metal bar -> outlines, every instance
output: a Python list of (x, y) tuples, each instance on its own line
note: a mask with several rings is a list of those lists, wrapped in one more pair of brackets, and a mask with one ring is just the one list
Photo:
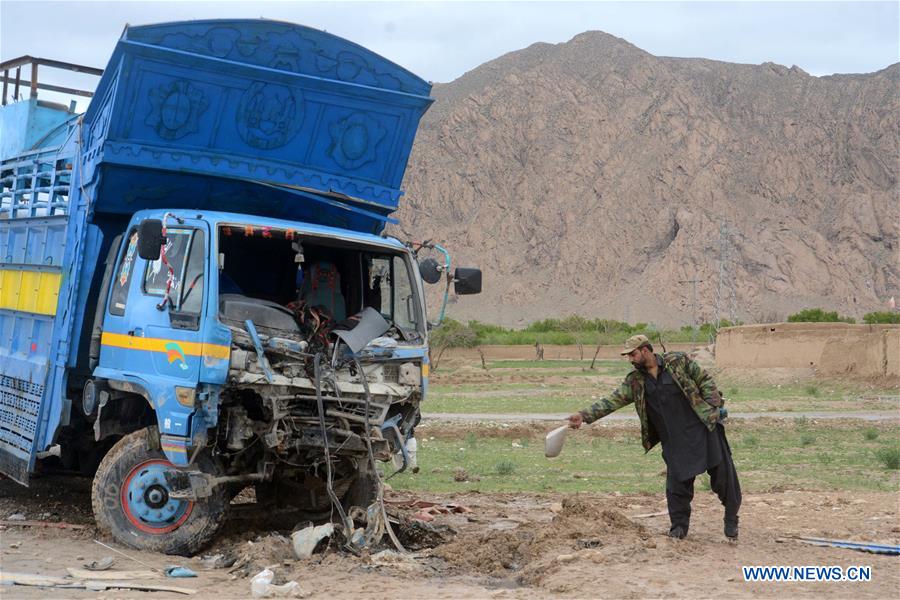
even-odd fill
[(55, 60), (42, 58), (38, 58), (27, 55), (0, 63), (0, 70), (7, 70), (27, 64), (38, 64), (50, 67), (76, 72), (80, 72), (98, 76), (103, 74), (103, 69)]
[[(35, 88), (45, 90), (65, 93), (85, 97), (93, 97), (93, 92), (49, 84), (41, 83), (37, 83)], [(6, 88), (7, 82), (13, 80), (4, 77), (4, 88)]]
[(261, 341), (257, 333), (256, 329), (252, 320), (249, 319), (245, 321), (246, 329), (255, 347), (258, 359), (258, 363), (264, 372), (267, 381), (271, 384), (274, 380), (274, 376), (264, 352)]
[(34, 62), (31, 65), (31, 73), (30, 98), (37, 98), (37, 87), (38, 63)]
[(17, 65), (16, 71), (15, 84), (13, 96), (13, 100), (17, 101), (19, 97), (20, 82), (21, 74), (21, 67)]
[(7, 105), (7, 94), (9, 78), (9, 70), (4, 68), (3, 77), (2, 105), (4, 106)]
[(0, 69), (6, 70), (21, 66), (27, 64), (31, 64), (35, 59), (27, 54), (23, 56), (0, 63)]
[(41, 65), (76, 72), (99, 76), (103, 74), (104, 70), (99, 68), (92, 67), (50, 59), (40, 58), (35, 58), (34, 62)]
[(58, 273), (62, 271), (62, 266), (56, 265), (55, 266), (40, 264), (33, 264), (11, 263), (0, 262), (3, 268), (4, 269), (16, 271), (26, 271), (43, 272)]

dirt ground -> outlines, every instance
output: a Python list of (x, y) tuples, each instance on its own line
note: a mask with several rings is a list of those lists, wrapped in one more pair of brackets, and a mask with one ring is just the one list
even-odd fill
[[(197, 599), (250, 598), (250, 577), (265, 566), (273, 566), (278, 584), (295, 579), (306, 597), (549, 598), (615, 597), (620, 598), (675, 597), (897, 597), (900, 587), (898, 558), (806, 545), (786, 538), (800, 536), (855, 539), (894, 544), (900, 542), (897, 495), (890, 493), (820, 492), (779, 490), (745, 495), (739, 543), (728, 543), (722, 533), (721, 508), (712, 493), (698, 490), (689, 538), (678, 541), (667, 538), (666, 516), (637, 516), (665, 511), (664, 494), (449, 494), (416, 496), (390, 492), (390, 512), (405, 521), (417, 509), (405, 507), (412, 499), (467, 506), (471, 513), (438, 514), (430, 526), (417, 528), (430, 539), (442, 538), (444, 543), (403, 556), (390, 553), (359, 558), (331, 547), (305, 561), (294, 561), (287, 537), (295, 523), (289, 515), (260, 514), (253, 504), (236, 507), (222, 534), (207, 554), (222, 554), (238, 559), (232, 567), (207, 570), (198, 556), (192, 559), (133, 551), (100, 539), (157, 569), (172, 564), (186, 565), (199, 573), (196, 579), (156, 579), (159, 583), (197, 589)], [(20, 513), (27, 519), (83, 525), (79, 530), (4, 525), (0, 531), (1, 571), (66, 576), (66, 569), (108, 556), (117, 557), (113, 569), (147, 569), (94, 543), (89, 480), (71, 476), (47, 476), (35, 479), (31, 488), (0, 480), (0, 520)], [(746, 583), (741, 574), (741, 565), (871, 565), (871, 583)], [(161, 592), (58, 590), (18, 586), (0, 588), (4, 598), (154, 598), (185, 597)], [(401, 526), (402, 539), (412, 546), (412, 530)]]

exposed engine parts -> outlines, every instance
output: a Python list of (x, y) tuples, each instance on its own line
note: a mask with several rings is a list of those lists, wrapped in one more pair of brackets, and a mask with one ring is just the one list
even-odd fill
[[(423, 372), (420, 363), (393, 357), (401, 334), (394, 331), (377, 311), (369, 309), (336, 326), (320, 310), (292, 307), (290, 313), (282, 307), (254, 299), (232, 296), (222, 301), (233, 336), (227, 387), (220, 398), (218, 439), (212, 442), (228, 473), (268, 472), (267, 480), (278, 482), (302, 482), (303, 493), (291, 500), (312, 510), (321, 510), (330, 504), (339, 514), (349, 540), (353, 537), (353, 524), (347, 513), (353, 504), (365, 509), (381, 498), (381, 482), (376, 461), (389, 463), (394, 453), (402, 453), (406, 435), (417, 423)], [(351, 493), (362, 485), (363, 493)], [(284, 318), (297, 316), (289, 322)]]

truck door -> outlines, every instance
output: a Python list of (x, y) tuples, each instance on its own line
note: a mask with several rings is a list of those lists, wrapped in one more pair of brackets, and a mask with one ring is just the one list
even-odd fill
[(138, 229), (136, 225), (128, 231), (113, 272), (104, 320), (99, 364), (94, 373), (95, 377), (132, 383), (140, 387), (156, 411), (162, 436), (189, 436), (194, 400), (193, 391), (198, 384), (203, 356), (203, 315), (208, 294), (209, 254), (209, 225), (204, 221), (185, 219), (176, 226), (168, 226), (165, 256), (172, 274), (162, 260), (147, 261), (140, 258), (138, 252)]

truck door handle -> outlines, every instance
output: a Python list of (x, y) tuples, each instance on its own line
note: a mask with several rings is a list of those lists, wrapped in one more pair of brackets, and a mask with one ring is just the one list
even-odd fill
[(129, 337), (130, 336), (143, 337), (143, 329), (139, 327), (128, 332)]

